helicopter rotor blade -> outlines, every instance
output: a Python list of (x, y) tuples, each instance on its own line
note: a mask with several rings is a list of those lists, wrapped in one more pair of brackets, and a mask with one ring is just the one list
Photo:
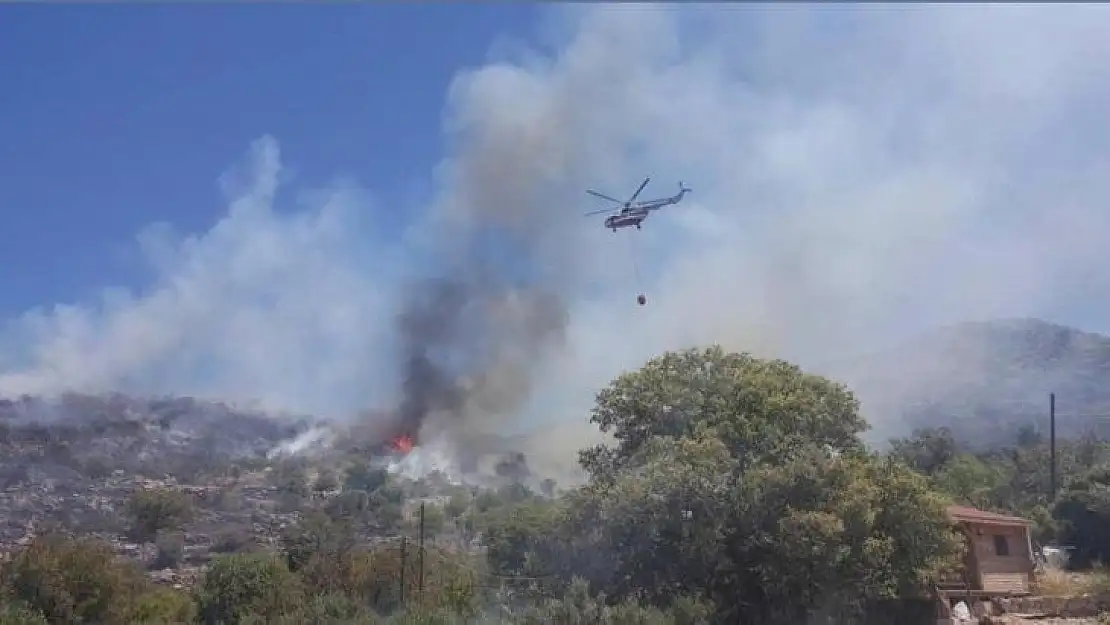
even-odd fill
[(627, 203), (630, 204), (636, 200), (636, 199), (646, 186), (650, 180), (650, 176), (643, 181), (643, 182), (637, 190), (628, 201)]
[(600, 209), (602, 210), (597, 210), (584, 213), (584, 216), (589, 216), (606, 213), (615, 213), (619, 211), (612, 209)]
[(617, 204), (622, 204), (624, 203), (611, 197), (592, 190), (587, 190), (587, 193), (596, 197), (607, 200), (613, 202)]

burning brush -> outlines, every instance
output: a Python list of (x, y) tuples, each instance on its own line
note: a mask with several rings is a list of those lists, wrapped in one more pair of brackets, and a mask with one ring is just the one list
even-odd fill
[(403, 455), (409, 454), (414, 448), (415, 444), (413, 438), (407, 434), (400, 434), (391, 441), (391, 449), (396, 453)]

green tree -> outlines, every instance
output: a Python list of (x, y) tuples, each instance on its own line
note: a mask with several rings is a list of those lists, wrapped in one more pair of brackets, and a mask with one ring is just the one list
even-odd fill
[(150, 590), (150, 586), (137, 568), (116, 561), (115, 555), (109, 545), (95, 540), (80, 540), (57, 535), (38, 537), (3, 566), (2, 579), (7, 603), (25, 606), (27, 611), (43, 615), (48, 621), (67, 623), (102, 623), (108, 625), (129, 623), (136, 601)]
[(710, 607), (698, 600), (685, 597), (676, 598), (674, 607), (666, 611), (644, 606), (628, 600), (612, 605), (607, 605), (605, 595), (591, 596), (588, 584), (583, 579), (575, 579), (561, 596), (545, 600), (519, 614), (513, 621), (519, 625), (699, 625), (709, 622)]
[(126, 623), (141, 623), (145, 625), (176, 625), (193, 622), (196, 615), (196, 606), (191, 597), (183, 592), (167, 588), (153, 588), (148, 592), (144, 593), (138, 597), (128, 611)]
[(304, 501), (311, 493), (308, 482), (306, 469), (301, 461), (287, 460), (277, 466), (271, 478), (278, 492), (280, 508), (289, 512), (298, 510), (303, 507)]
[(867, 427), (858, 413), (858, 401), (844, 386), (802, 371), (796, 365), (780, 360), (762, 360), (745, 353), (728, 353), (718, 347), (667, 353), (653, 359), (638, 371), (623, 374), (599, 393), (590, 420), (616, 439), (616, 448), (602, 444), (581, 453), (580, 462), (594, 479), (609, 475), (625, 466), (653, 436), (688, 436), (700, 425), (711, 426), (725, 443), (731, 454), (748, 462), (758, 462), (764, 458), (787, 455), (806, 445), (827, 446), (830, 450), (859, 453), (864, 447), (857, 435)]
[(1105, 562), (1110, 561), (1110, 466), (1090, 472), (1076, 481), (1062, 494), (1054, 509), (1054, 517), (1060, 521), (1062, 541), (1075, 547), (1071, 560), (1076, 567), (1085, 567), (1097, 561)]
[(167, 530), (177, 530), (193, 516), (193, 505), (188, 495), (173, 489), (160, 488), (156, 489), (143, 489), (134, 493), (128, 503), (127, 511), (130, 522), (130, 532), (134, 539), (143, 542), (149, 542), (155, 540), (159, 532)]
[(294, 612), (303, 599), (302, 589), (297, 579), (287, 568), (280, 558), (266, 554), (234, 554), (217, 557), (209, 567), (197, 592), (196, 601), (201, 622), (211, 625), (236, 625), (246, 622), (251, 618), (273, 619)]
[(331, 625), (378, 625), (382, 622), (374, 613), (352, 598), (342, 594), (317, 594), (309, 597), (292, 611), (275, 617), (265, 617), (261, 615), (251, 615), (240, 621), (240, 625), (303, 625), (308, 624)]
[(369, 495), (368, 511), (378, 531), (387, 532), (400, 528), (403, 518), (402, 506), (404, 501), (404, 493), (401, 488), (387, 483), (376, 490)]
[(296, 572), (306, 565), (315, 556), (322, 556), (326, 559), (335, 561), (355, 547), (355, 536), (349, 523), (343, 520), (334, 520), (322, 514), (312, 514), (288, 529), (282, 537), (282, 547), (289, 570)]
[(891, 440), (891, 455), (915, 470), (930, 476), (938, 471), (951, 461), (957, 457), (961, 450), (951, 430), (947, 427), (916, 429), (910, 437)]
[(255, 542), (248, 528), (242, 527), (234, 527), (224, 529), (217, 533), (212, 544), (211, 551), (218, 554), (225, 554), (247, 552), (253, 550), (256, 546)]
[(491, 568), (495, 574), (508, 577), (528, 577), (549, 572), (530, 568), (540, 560), (550, 562), (556, 557), (557, 544), (551, 543), (552, 533), (558, 530), (558, 510), (554, 502), (537, 501), (496, 508), (487, 512), (486, 531), (483, 538)]
[[(944, 497), (932, 491), (924, 478), (900, 465), (874, 458), (830, 457), (814, 449), (779, 466), (766, 465), (746, 475), (738, 487), (724, 540), (728, 560), (737, 564), (748, 562), (749, 566), (736, 568), (738, 573), (718, 580), (714, 597), (725, 611), (759, 622), (798, 623), (816, 609), (852, 613), (869, 601), (922, 593), (938, 573), (953, 566), (960, 544), (947, 521)], [(729, 604), (728, 597), (762, 597), (745, 605)]]
[(178, 568), (184, 556), (185, 538), (183, 533), (172, 532), (160, 532), (155, 540), (157, 552), (150, 568), (155, 571), (168, 568)]
[(927, 479), (900, 464), (868, 455), (857, 435), (867, 426), (857, 413), (857, 403), (848, 389), (781, 361), (765, 361), (715, 348), (667, 354), (650, 361), (642, 370), (623, 375), (600, 394), (592, 419), (616, 438), (616, 447), (598, 446), (581, 454), (581, 463), (591, 473), (588, 485), (567, 493), (551, 506), (488, 507), (487, 554), (495, 571), (546, 579), (542, 592), (557, 597), (576, 576), (584, 579), (593, 591), (617, 603), (640, 599), (667, 610), (677, 597), (699, 597), (712, 603), (716, 622), (774, 624), (803, 622), (817, 611), (846, 616), (868, 601), (924, 589), (932, 576), (952, 564), (959, 545), (946, 520), (944, 497), (930, 489)]
[(933, 481), (940, 490), (950, 495), (959, 503), (983, 509), (997, 508), (1005, 497), (1004, 491), (1012, 478), (1006, 465), (961, 452), (933, 472)]

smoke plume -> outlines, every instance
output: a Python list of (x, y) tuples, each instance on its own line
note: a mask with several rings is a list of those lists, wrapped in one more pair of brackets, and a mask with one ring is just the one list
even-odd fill
[(509, 419), (524, 407), (531, 392), (535, 367), (546, 360), (549, 351), (562, 346), (568, 321), (566, 299), (540, 285), (513, 286), (494, 270), (471, 272), (475, 267), (454, 265), (446, 277), (418, 282), (406, 296), (406, 307), (399, 318), (399, 334), (402, 341), (401, 360), (403, 383), (398, 415), (405, 434), (419, 438), (425, 425), (450, 432), (454, 437), (477, 434), (473, 428), (477, 425), (497, 426), (498, 420)]

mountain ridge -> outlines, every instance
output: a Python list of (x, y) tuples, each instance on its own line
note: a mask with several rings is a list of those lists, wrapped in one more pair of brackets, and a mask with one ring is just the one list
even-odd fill
[(1057, 394), (1057, 433), (1062, 436), (1077, 436), (1093, 432), (1102, 436), (1110, 435), (1110, 406), (1110, 337), (1037, 318), (1006, 318), (960, 323), (927, 330), (891, 348), (839, 364), (832, 376), (848, 384), (857, 394), (877, 435), (894, 436), (916, 428), (947, 426), (971, 445), (986, 446), (1009, 443), (1018, 429), (1031, 424), (1041, 431), (1048, 431), (1049, 393)]

